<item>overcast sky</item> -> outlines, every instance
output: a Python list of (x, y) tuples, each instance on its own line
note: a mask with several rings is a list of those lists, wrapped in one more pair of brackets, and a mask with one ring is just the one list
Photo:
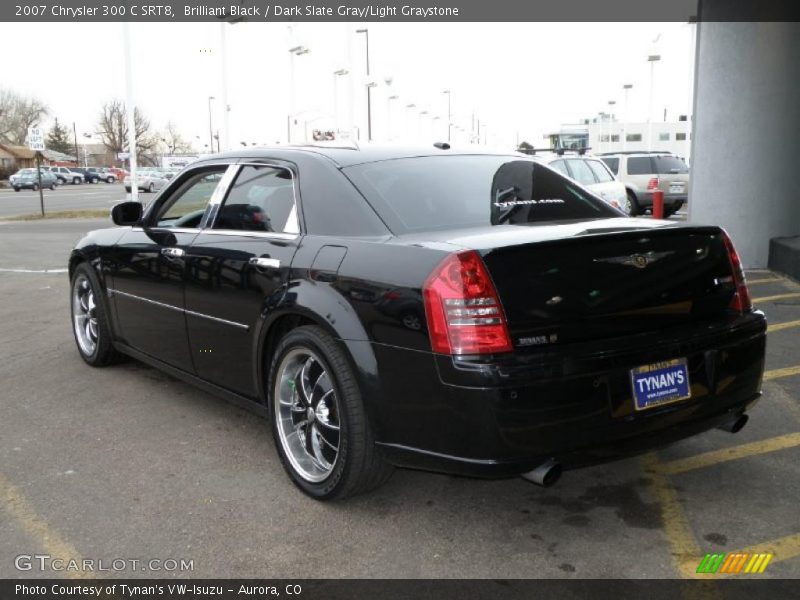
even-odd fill
[[(356, 27), (369, 27), (371, 76), (379, 85), (372, 90), (374, 138), (387, 138), (387, 96), (398, 95), (391, 111), (393, 137), (444, 138), (447, 106), (446, 88), (452, 90), (453, 121), (470, 130), (473, 112), (495, 145), (513, 144), (518, 136), (539, 146), (545, 133), (608, 109), (608, 100), (616, 100), (615, 114), (624, 119), (623, 83), (633, 84), (628, 103), (629, 120), (642, 121), (647, 119), (650, 84), (647, 54), (659, 53), (663, 59), (656, 65), (654, 116), (661, 121), (665, 107), (670, 121), (688, 112), (693, 27), (684, 23), (579, 23), (439, 24), (435, 23), (299, 24), (291, 32), (285, 23), (246, 22), (227, 27), (228, 96), (231, 144), (285, 142), (289, 102), (289, 46), (302, 44), (311, 52), (295, 59), (297, 136), (307, 120), (309, 129), (334, 127), (336, 105), (342, 127), (347, 124), (352, 86), (353, 114), (365, 137), (364, 36), (355, 33)], [(0, 85), (40, 97), (63, 123), (77, 122), (78, 136), (95, 131), (100, 108), (107, 100), (125, 97), (122, 23), (0, 23), (0, 56), (4, 56)], [(136, 103), (158, 129), (171, 120), (183, 135), (200, 146), (209, 142), (208, 96), (218, 98), (212, 104), (213, 128), (222, 124), (220, 23), (134, 23), (131, 27), (133, 42), (133, 71)], [(333, 70), (348, 68), (350, 75), (340, 78), (335, 103)], [(429, 111), (421, 120), (418, 111)], [(431, 124), (430, 116), (441, 116)]]

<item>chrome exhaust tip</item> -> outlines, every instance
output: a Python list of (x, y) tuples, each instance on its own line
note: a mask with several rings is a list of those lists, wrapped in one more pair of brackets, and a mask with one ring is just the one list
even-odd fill
[(530, 472), (525, 473), (520, 476), (525, 479), (543, 487), (549, 487), (553, 485), (560, 479), (562, 472), (562, 468), (560, 464), (553, 459), (549, 459)]
[(721, 424), (717, 428), (721, 430), (726, 431), (730, 433), (738, 433), (747, 423), (750, 417), (746, 414), (740, 414), (734, 418)]

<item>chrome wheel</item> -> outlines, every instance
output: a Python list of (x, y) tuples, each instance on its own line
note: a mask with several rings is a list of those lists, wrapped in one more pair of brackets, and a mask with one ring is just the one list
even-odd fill
[(75, 279), (73, 286), (72, 299), (73, 325), (77, 341), (82, 353), (87, 356), (92, 356), (95, 352), (98, 342), (98, 325), (94, 293), (87, 276), (82, 274)]
[(620, 199), (620, 208), (626, 215), (631, 215), (631, 203), (630, 198), (627, 194)]
[(286, 456), (297, 474), (305, 480), (314, 483), (321, 482), (331, 474), (339, 454), (340, 436), (340, 421), (339, 402), (333, 382), (319, 358), (310, 349), (297, 348), (288, 352), (281, 362), (276, 372), (274, 395), (274, 416), (281, 444)]

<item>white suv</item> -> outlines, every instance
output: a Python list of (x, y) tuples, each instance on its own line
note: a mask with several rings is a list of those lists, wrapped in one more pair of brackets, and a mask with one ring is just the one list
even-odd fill
[(64, 184), (68, 182), (75, 184), (79, 184), (83, 182), (83, 174), (71, 171), (68, 167), (58, 166), (43, 167), (43, 168), (50, 171), (57, 179), (60, 184)]
[(616, 179), (614, 175), (603, 161), (596, 157), (579, 154), (564, 154), (533, 155), (552, 168), (575, 181), (599, 196), (609, 204), (621, 210), (627, 214), (632, 214), (631, 206), (624, 185)]

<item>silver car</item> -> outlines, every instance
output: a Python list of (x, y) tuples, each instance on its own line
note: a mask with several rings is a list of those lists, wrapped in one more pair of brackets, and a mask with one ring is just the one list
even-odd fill
[[(155, 171), (139, 171), (136, 176), (137, 182), (137, 188), (141, 191), (152, 193), (153, 192), (158, 191), (164, 187), (168, 181), (163, 174)], [(126, 192), (130, 192), (132, 188), (130, 174), (124, 178), (124, 184)]]
[(541, 156), (541, 160), (562, 174), (574, 180), (600, 197), (609, 204), (621, 210), (627, 214), (631, 214), (631, 206), (627, 196), (625, 186), (619, 182), (603, 161), (593, 156), (586, 156), (578, 154), (555, 154)]

